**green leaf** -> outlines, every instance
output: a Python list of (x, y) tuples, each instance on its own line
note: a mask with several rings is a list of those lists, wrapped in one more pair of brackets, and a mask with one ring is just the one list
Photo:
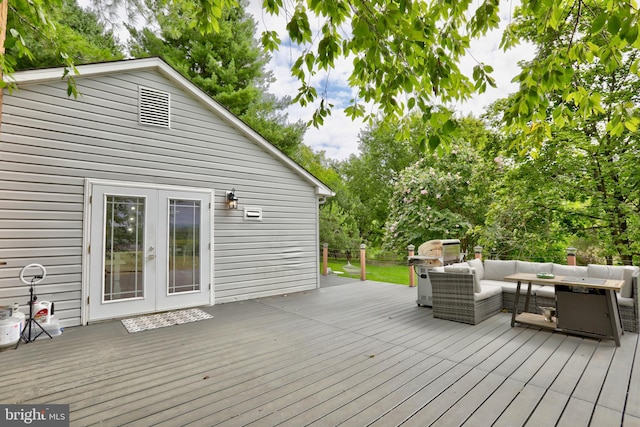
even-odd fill
[(618, 33), (621, 27), (621, 21), (619, 16), (615, 14), (609, 18), (607, 28), (609, 33), (613, 34), (614, 35)]
[(263, 0), (263, 8), (273, 15), (275, 15), (279, 14), (280, 10), (283, 6), (283, 1), (281, 0)]
[(435, 150), (440, 144), (440, 137), (437, 135), (431, 135), (429, 138), (429, 147), (431, 150)]
[(638, 37), (639, 31), (638, 26), (637, 24), (631, 26), (626, 34), (626, 41), (631, 45), (633, 45), (636, 41)]
[(444, 124), (442, 128), (442, 131), (446, 134), (450, 134), (454, 132), (457, 126), (456, 125), (452, 120), (447, 120)]
[(419, 148), (421, 152), (426, 152), (427, 148), (427, 140), (426, 135), (420, 135), (419, 140)]
[(592, 25), (591, 30), (591, 34), (594, 35), (601, 31), (607, 21), (608, 15), (605, 13), (600, 13), (593, 22)]
[(638, 124), (639, 120), (634, 118), (632, 118), (630, 119), (625, 121), (624, 124), (627, 129), (631, 132), (636, 132), (638, 129)]
[(367, 21), (356, 16), (352, 21), (352, 30), (354, 37), (365, 38), (369, 35), (370, 31)]

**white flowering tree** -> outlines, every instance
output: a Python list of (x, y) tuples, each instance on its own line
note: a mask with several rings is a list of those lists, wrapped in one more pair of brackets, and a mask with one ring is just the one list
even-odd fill
[(477, 225), (482, 224), (489, 202), (490, 194), (488, 190), (493, 173), (499, 164), (486, 162), (467, 144), (460, 144), (449, 153), (441, 156), (431, 155), (425, 157), (403, 171), (395, 184), (393, 195), (390, 201), (389, 216), (385, 228), (384, 243), (386, 248), (402, 251), (410, 244), (417, 246), (428, 240), (460, 238), (463, 251), (469, 243), (469, 234)]

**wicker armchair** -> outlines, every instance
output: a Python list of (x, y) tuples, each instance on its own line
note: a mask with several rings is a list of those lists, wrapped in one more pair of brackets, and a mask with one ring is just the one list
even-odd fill
[(445, 273), (429, 271), (429, 278), (432, 286), (433, 302), (433, 316), (437, 318), (466, 323), (475, 325), (500, 312), (502, 305), (502, 291), (500, 287), (487, 286), (488, 289), (483, 289), (478, 293), (474, 292), (474, 275), (470, 273)]

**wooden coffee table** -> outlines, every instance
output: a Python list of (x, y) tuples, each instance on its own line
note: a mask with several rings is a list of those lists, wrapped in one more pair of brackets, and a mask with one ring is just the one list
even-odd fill
[[(537, 326), (543, 328), (563, 332), (598, 338), (613, 338), (620, 347), (620, 337), (623, 333), (616, 292), (621, 290), (624, 280), (586, 278), (567, 276), (556, 276), (551, 279), (538, 278), (536, 274), (524, 273), (518, 273), (504, 277), (505, 281), (517, 282), (517, 286), (511, 322), (512, 328), (517, 323)], [(528, 283), (525, 305), (525, 311), (529, 306), (532, 284), (547, 286), (554, 286), (556, 290), (556, 306), (557, 318), (550, 321), (545, 319), (543, 315), (527, 312), (517, 313), (522, 282)]]

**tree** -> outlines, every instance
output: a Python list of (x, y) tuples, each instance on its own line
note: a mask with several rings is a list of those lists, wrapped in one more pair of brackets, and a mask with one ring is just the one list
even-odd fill
[(359, 139), (359, 156), (353, 155), (339, 167), (345, 178), (345, 185), (353, 196), (359, 201), (358, 206), (357, 221), (362, 237), (370, 243), (381, 244), (384, 227), (389, 211), (389, 201), (392, 195), (394, 182), (402, 170), (417, 161), (420, 157), (420, 151), (417, 144), (418, 136), (424, 133), (424, 126), (417, 116), (413, 125), (414, 129), (409, 139), (398, 140), (398, 130), (392, 130), (382, 124), (382, 119), (360, 132)]
[(398, 176), (389, 205), (389, 215), (385, 228), (384, 241), (386, 247), (400, 251), (412, 244), (417, 246), (427, 240), (452, 238), (461, 239), (461, 250), (468, 250), (474, 243), (473, 230), (484, 223), (484, 219), (491, 195), (486, 189), (489, 188), (495, 167), (485, 161), (472, 146), (470, 142), (458, 138), (455, 147), (448, 153), (441, 155), (432, 154), (426, 155), (416, 163), (404, 169)]
[(580, 219), (569, 213), (573, 199), (566, 197), (573, 187), (562, 172), (572, 166), (571, 157), (565, 158), (566, 152), (556, 156), (553, 148), (549, 147), (536, 158), (529, 157), (525, 158), (517, 155), (513, 158), (498, 156), (495, 163), (499, 170), (499, 178), (490, 183), (485, 190), (492, 194), (483, 224), (475, 229), (478, 244), (490, 252), (492, 257), (503, 259), (514, 259), (562, 262), (571, 237), (580, 224)]
[(16, 3), (8, 22), (9, 27), (21, 35), (26, 45), (30, 47), (31, 53), (22, 55), (17, 44), (9, 48), (8, 53), (15, 57), (15, 70), (44, 67), (64, 66), (67, 60), (62, 53), (73, 55), (69, 59), (74, 63), (85, 63), (116, 60), (124, 58), (123, 47), (119, 45), (114, 36), (112, 31), (106, 30), (104, 26), (100, 24), (96, 15), (88, 10), (84, 10), (77, 5), (75, 0), (62, 0), (58, 6), (54, 1), (49, 12), (51, 17), (57, 22), (54, 38), (48, 38), (30, 28), (25, 26), (24, 13), (15, 9), (22, 3)]
[(337, 194), (320, 206), (320, 242), (329, 243), (330, 248), (341, 250), (356, 248), (362, 242), (356, 219), (362, 211), (361, 207), (339, 172), (340, 167), (337, 161), (326, 158), (325, 151), (314, 152), (308, 145), (301, 144), (293, 155), (293, 159), (308, 171), (327, 185)]
[[(2, 0), (2, 11), (0, 15), (5, 21), (0, 23), (0, 40), (4, 41), (0, 58), (0, 76), (10, 75), (15, 72), (18, 60), (25, 58), (33, 58), (32, 50), (38, 47), (30, 44), (26, 41), (35, 39), (48, 42), (53, 49), (63, 61), (65, 68), (64, 75), (69, 77), (70, 86), (68, 92), (73, 94), (75, 90), (72, 77), (68, 74), (73, 70), (73, 58), (62, 49), (56, 38), (56, 28), (61, 23), (56, 20), (60, 17), (53, 11), (62, 9), (62, 0), (13, 0)], [(0, 78), (0, 86), (5, 87), (6, 83)], [(33, 39), (28, 38), (33, 33)]]
[[(572, 71), (593, 63), (612, 64), (621, 59), (623, 48), (640, 48), (638, 13), (636, 2), (613, 0), (602, 3), (595, 0), (536, 0), (523, 2), (514, 13), (509, 10), (511, 3), (488, 0), (480, 2), (371, 0), (352, 0), (341, 2), (321, 0), (299, 0), (290, 10), (283, 0), (265, 0), (263, 4), (267, 12), (287, 17), (288, 42), (301, 46), (301, 53), (292, 65), (292, 73), (301, 82), (295, 100), (304, 106), (321, 99), (313, 121), (319, 125), (332, 108), (330, 100), (313, 86), (312, 77), (333, 68), (339, 59), (346, 58), (352, 65), (349, 82), (357, 94), (345, 111), (352, 117), (366, 116), (373, 120), (378, 112), (364, 109), (366, 103), (375, 103), (386, 118), (402, 117), (409, 111), (416, 109), (435, 131), (427, 138), (422, 138), (422, 146), (435, 146), (447, 141), (456, 128), (450, 112), (439, 108), (438, 104), (465, 99), (493, 84), (491, 64), (478, 63), (469, 77), (459, 67), (461, 59), (468, 53), (471, 43), (499, 25), (501, 12), (506, 12), (511, 22), (503, 32), (502, 49), (514, 48), (524, 38), (518, 29), (522, 21), (537, 34), (550, 38), (561, 32), (568, 35), (545, 56), (525, 65), (518, 78), (521, 88), (513, 109), (506, 115), (507, 123), (518, 136), (523, 147), (536, 147), (552, 135), (545, 119), (548, 102), (546, 94), (552, 91), (561, 93), (564, 103), (575, 104), (586, 118), (601, 111), (601, 94), (589, 92), (574, 83)], [(144, 3), (158, 10), (172, 6), (188, 5), (185, 9), (189, 21), (202, 32), (220, 31), (225, 10), (237, 5), (235, 0), (203, 0), (193, 3), (189, 0), (94, 0), (95, 4), (107, 10), (107, 5), (122, 5), (144, 11)], [(53, 28), (44, 0), (31, 0), (32, 9), (38, 11), (27, 17), (34, 27)], [(267, 29), (261, 36), (263, 45), (270, 50), (277, 49), (282, 43), (276, 31)], [(614, 114), (618, 121), (637, 127), (637, 121), (623, 110), (615, 110)], [(555, 111), (568, 127), (571, 113), (561, 108)], [(311, 26), (311, 16), (317, 16), (318, 30)], [(11, 73), (10, 62), (4, 61), (2, 69)], [(633, 73), (638, 71), (638, 60), (632, 64)], [(12, 43), (19, 41), (12, 33)], [(405, 128), (404, 139), (410, 130)]]
[(359, 247), (360, 239), (358, 234), (357, 225), (353, 217), (346, 212), (336, 203), (332, 203), (324, 206), (320, 209), (320, 242), (328, 244), (329, 249), (332, 251), (352, 253)]
[[(597, 242), (600, 254), (611, 262), (614, 258), (628, 265), (640, 254), (638, 219), (640, 212), (640, 177), (636, 163), (640, 147), (637, 127), (640, 122), (640, 79), (636, 70), (640, 53), (632, 46), (624, 43), (610, 53), (608, 60), (600, 58), (565, 71), (574, 88), (569, 91), (554, 87), (544, 88), (544, 100), (536, 114), (548, 135), (544, 143), (532, 151), (521, 143), (523, 134), (518, 131), (510, 135), (512, 146), (522, 154), (524, 148), (532, 157), (524, 160), (531, 168), (529, 173), (519, 175), (517, 186), (528, 188), (527, 199), (533, 205), (529, 211), (557, 221), (576, 237)], [(554, 36), (538, 32), (535, 19), (529, 16), (521, 16), (518, 21), (517, 36), (536, 43), (538, 51), (530, 66), (543, 63), (561, 47), (571, 44), (575, 31), (584, 32), (591, 28), (607, 24), (609, 31), (617, 28), (616, 17), (605, 17), (607, 9), (594, 5), (576, 24), (577, 28), (559, 28)], [(508, 122), (525, 95), (521, 91), (502, 103), (499, 109), (503, 120)], [(623, 21), (616, 37), (626, 40), (633, 37), (633, 28), (627, 28), (629, 22)], [(537, 180), (544, 194), (537, 192), (526, 183)], [(518, 192), (513, 189), (504, 197), (512, 202)], [(607, 38), (602, 30), (596, 37)], [(534, 229), (530, 221), (527, 228)], [(585, 102), (592, 106), (586, 109)], [(497, 209), (504, 211), (504, 205)], [(541, 177), (539, 171), (546, 172)]]
[(619, 136), (624, 129), (635, 132), (640, 124), (640, 115), (637, 109), (627, 109), (622, 102), (615, 106), (606, 97), (609, 88), (584, 78), (586, 73), (591, 73), (599, 81), (598, 75), (612, 74), (618, 69), (626, 69), (626, 73), (637, 77), (640, 64), (638, 54), (640, 46), (638, 12), (635, 2), (612, 1), (603, 3), (595, 1), (555, 2), (535, 1), (519, 9), (502, 42), (508, 47), (519, 40), (526, 40), (535, 43), (538, 49), (535, 59), (522, 65), (522, 72), (515, 78), (521, 87), (513, 98), (509, 109), (505, 111), (504, 122), (514, 137), (514, 145), (519, 146), (522, 152), (532, 150), (533, 154), (544, 143), (552, 139), (554, 133), (562, 129), (573, 129), (585, 120), (606, 115), (608, 123), (603, 133), (612, 137)]
[(197, 1), (184, 1), (169, 5), (161, 3), (152, 4), (152, 13), (160, 29), (159, 34), (152, 28), (147, 27), (141, 30), (129, 27), (132, 38), (130, 45), (130, 53), (135, 57), (157, 56), (161, 57), (208, 94), (225, 106), (284, 152), (291, 155), (302, 141), (306, 127), (302, 122), (287, 124), (287, 116), (279, 113), (291, 103), (289, 98), (279, 99), (266, 92), (272, 76), (264, 69), (269, 57), (261, 51), (254, 38), (255, 22), (245, 11), (243, 4), (225, 9), (219, 21), (218, 31), (214, 33), (203, 33), (193, 26), (193, 21), (188, 18), (196, 7)]

